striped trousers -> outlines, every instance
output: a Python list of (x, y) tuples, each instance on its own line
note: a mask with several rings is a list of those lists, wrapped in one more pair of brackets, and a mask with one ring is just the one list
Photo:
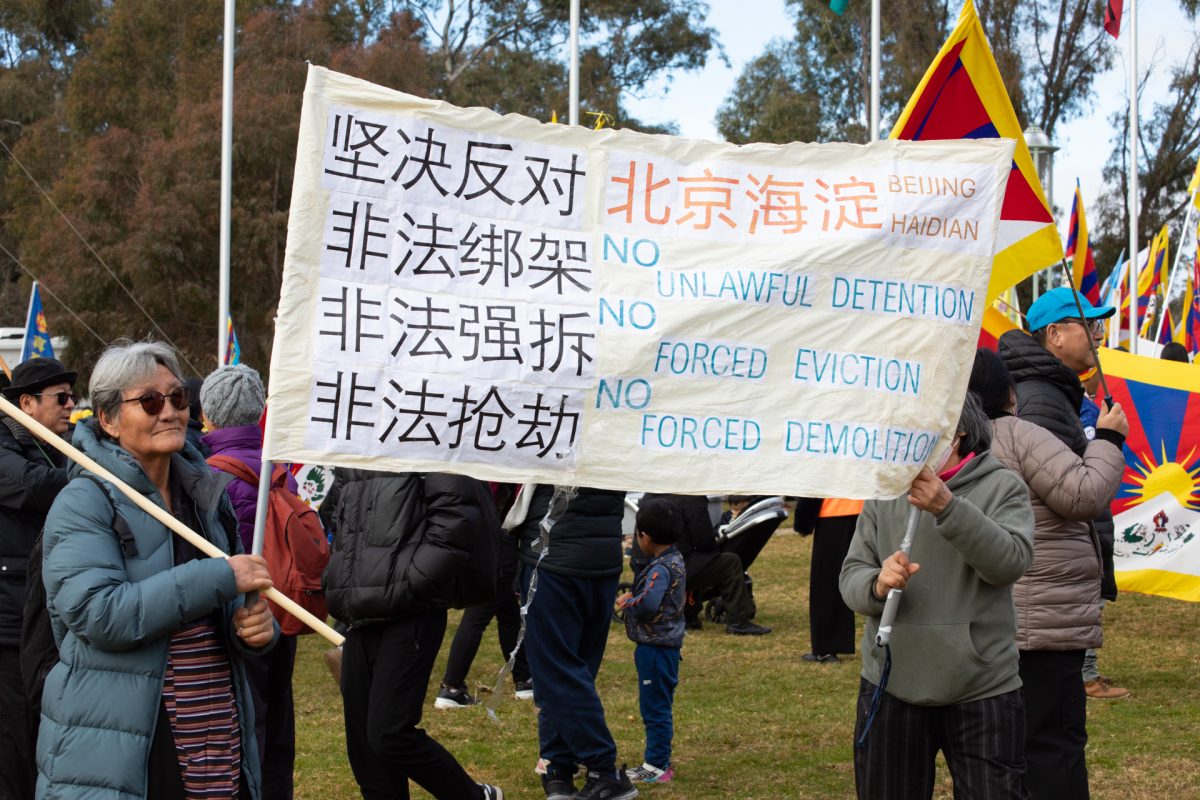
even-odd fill
[[(1025, 728), (1024, 709), (1020, 689), (969, 703), (944, 706), (916, 706), (884, 694), (876, 717), (864, 744), (855, 747), (854, 760), (857, 795), (860, 800), (915, 800), (932, 797), (935, 779), (935, 757), (939, 750), (943, 753), (953, 779), (955, 800), (1025, 800), (1029, 796), (1024, 787), (1024, 746)], [(876, 686), (862, 679), (858, 698), (855, 742), (859, 737)]]

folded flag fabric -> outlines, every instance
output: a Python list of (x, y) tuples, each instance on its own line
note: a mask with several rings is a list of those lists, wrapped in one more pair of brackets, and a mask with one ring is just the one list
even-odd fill
[(1104, 28), (1114, 39), (1119, 37), (1121, 19), (1123, 8), (1123, 0), (1106, 0), (1104, 23)]
[(1099, 280), (1090, 244), (1080, 185), (1078, 180), (1072, 204), (1068, 237), (1065, 257), (1071, 263), (1074, 287), (1095, 306), (1100, 304)]
[(1002, 291), (1063, 258), (1062, 244), (1018, 121), (972, 1), (966, 0), (956, 25), (925, 74), (891, 132), (891, 138), (910, 140), (935, 140), (973, 138), (1010, 138), (1016, 140), (1016, 151), (1001, 210), (996, 249), (986, 301), (990, 304)]

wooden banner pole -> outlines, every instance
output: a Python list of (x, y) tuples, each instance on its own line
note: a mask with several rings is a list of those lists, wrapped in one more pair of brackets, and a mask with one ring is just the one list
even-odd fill
[[(101, 465), (22, 411), (9, 400), (0, 395), (0, 410), (12, 417), (40, 439), (97, 476), (109, 482), (130, 499), (133, 503), (208, 556), (216, 558), (228, 558), (227, 554), (203, 537), (193, 531), (146, 497), (117, 478)], [(262, 593), (269, 599), (302, 621), (312, 629), (336, 646), (340, 646), (345, 638), (273, 587)]]

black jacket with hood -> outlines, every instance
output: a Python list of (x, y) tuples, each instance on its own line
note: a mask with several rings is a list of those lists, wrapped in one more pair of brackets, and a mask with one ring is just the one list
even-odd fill
[(457, 475), (382, 472), (337, 468), (336, 475), (339, 493), (333, 515), (336, 533), (330, 562), (325, 575), (326, 598), (331, 616), (354, 626), (381, 623), (424, 610), (476, 605), (494, 598), (498, 565), (497, 548), (499, 521), (493, 501), (484, 483)]

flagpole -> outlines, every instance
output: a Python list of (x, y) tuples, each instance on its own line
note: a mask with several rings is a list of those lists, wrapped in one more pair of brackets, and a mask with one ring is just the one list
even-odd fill
[[(1175, 260), (1170, 269), (1164, 289), (1163, 302), (1164, 309), (1169, 307), (1169, 294), (1174, 277), (1180, 264), (1185, 247), (1183, 246), (1192, 224), (1195, 196), (1194, 192), (1189, 198), (1186, 218)], [(1161, 335), (1163, 325), (1167, 316), (1164, 312), (1159, 318), (1153, 339), (1156, 343)]]
[(37, 295), (37, 289), (38, 283), (35, 279), (32, 284), (30, 298), (26, 318), (24, 338), (22, 344), (21, 359), (23, 361), (28, 348), (28, 337), (34, 305), (34, 299)]
[(570, 5), (569, 65), (569, 124), (574, 126), (579, 124), (579, 49), (580, 15), (580, 0), (571, 0)]
[(880, 11), (880, 0), (871, 0), (871, 58), (870, 91), (869, 132), (871, 142), (878, 141), (880, 137), (880, 93), (879, 84), (881, 52)]
[(1137, 59), (1137, 0), (1130, 0), (1129, 7), (1130, 20), (1129, 39), (1129, 65), (1128, 70), (1130, 113), (1129, 138), (1129, 191), (1128, 200), (1129, 222), (1129, 249), (1132, 266), (1129, 271), (1129, 287), (1130, 309), (1129, 319), (1130, 339), (1130, 353), (1136, 354), (1139, 328), (1138, 323), (1137, 292), (1138, 272), (1137, 260), (1138, 248), (1138, 216), (1139, 212), (1138, 189), (1138, 134)]
[(236, 0), (225, 0), (224, 12), (222, 120), (221, 159), (219, 275), (218, 342), (216, 365), (224, 364), (227, 322), (229, 318), (231, 225), (233, 114), (233, 93), (235, 14)]

